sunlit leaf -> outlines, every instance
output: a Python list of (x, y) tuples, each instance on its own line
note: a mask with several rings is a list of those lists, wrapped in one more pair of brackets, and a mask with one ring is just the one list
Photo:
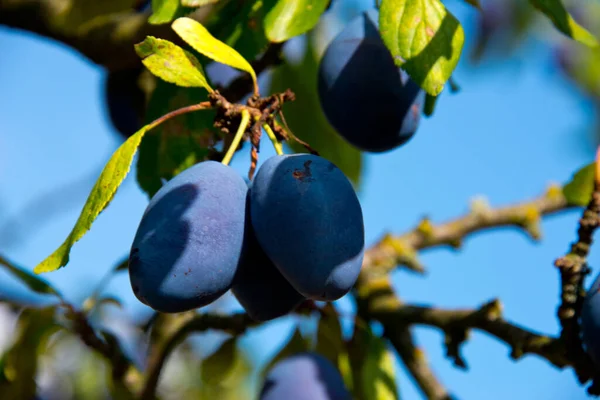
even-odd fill
[(62, 296), (59, 291), (53, 287), (49, 282), (31, 272), (23, 267), (17, 265), (0, 256), (0, 265), (6, 268), (11, 274), (15, 276), (30, 289), (35, 292), (43, 294), (52, 294), (62, 298)]
[(33, 269), (36, 274), (53, 271), (62, 267), (68, 263), (71, 249), (74, 244), (84, 236), (100, 213), (105, 209), (113, 198), (117, 190), (129, 171), (133, 158), (140, 143), (145, 133), (152, 126), (146, 125), (123, 143), (113, 154), (104, 168), (101, 174), (93, 188), (86, 202), (74, 227), (63, 243), (49, 256)]
[(178, 46), (168, 41), (149, 36), (142, 42), (134, 46), (137, 53), (142, 59), (143, 64), (156, 76), (168, 82), (184, 87), (202, 87), (211, 92), (213, 91), (206, 79), (202, 66), (195, 56)]
[(444, 6), (439, 0), (383, 0), (380, 10), (379, 21), (380, 31), (384, 42), (392, 54), (397, 65), (402, 68), (428, 93), (435, 96), (442, 92), (446, 82), (450, 77), (457, 64), (461, 54), (464, 41), (464, 32), (460, 23)]
[(282, 42), (311, 30), (317, 23), (328, 5), (329, 0), (278, 0), (277, 4), (267, 13), (265, 20), (265, 27), (266, 35), (271, 42)]
[(530, 0), (532, 5), (548, 17), (556, 28), (567, 36), (581, 43), (591, 47), (598, 47), (598, 39), (575, 21), (566, 9), (561, 0)]
[(399, 399), (395, 376), (394, 359), (393, 353), (388, 349), (385, 340), (374, 335), (369, 328), (358, 325), (355, 325), (355, 329), (353, 337), (348, 347), (350, 363), (352, 370), (354, 393), (355, 397), (364, 400), (395, 400)]
[(153, 14), (149, 17), (148, 22), (151, 24), (163, 24), (171, 22), (176, 16), (179, 10), (181, 5), (180, 0), (152, 0), (152, 8)]
[(571, 181), (564, 185), (563, 189), (563, 193), (569, 204), (580, 206), (586, 206), (590, 201), (594, 188), (596, 164), (592, 163), (578, 170), (574, 175)]
[(218, 2), (222, 0), (181, 0), (181, 4), (184, 6), (189, 7), (201, 7), (206, 5), (218, 3)]
[(200, 23), (190, 18), (182, 17), (174, 21), (172, 25), (173, 30), (187, 43), (198, 52), (216, 61), (244, 71), (249, 73), (257, 86), (257, 77), (254, 70), (247, 60), (243, 57), (234, 49), (217, 39)]

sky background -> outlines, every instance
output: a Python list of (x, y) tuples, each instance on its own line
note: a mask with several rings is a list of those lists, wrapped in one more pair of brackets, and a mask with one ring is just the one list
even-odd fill
[[(400, 233), (412, 228), (426, 214), (436, 223), (465, 213), (472, 198), (484, 194), (494, 207), (541, 195), (549, 183), (567, 181), (575, 170), (594, 159), (594, 151), (587, 134), (593, 123), (593, 110), (553, 67), (551, 48), (533, 38), (510, 59), (495, 59), (473, 67), (465, 55), (454, 74), (462, 89), (459, 94), (444, 93), (432, 118), (424, 118), (416, 136), (404, 147), (384, 154), (367, 155), (363, 183), (359, 194), (365, 218), (367, 244), (372, 244), (385, 232)], [(69, 48), (22, 32), (0, 29), (0, 253), (31, 269), (61, 243), (72, 227), (101, 168), (121, 142), (106, 116), (102, 95), (103, 70), (85, 60)], [(495, 297), (502, 299), (507, 319), (541, 332), (554, 334), (559, 330), (555, 313), (559, 297), (559, 279), (552, 262), (566, 251), (575, 236), (579, 212), (569, 212), (543, 220), (544, 240), (536, 244), (515, 229), (470, 236), (459, 253), (441, 248), (421, 254), (428, 271), (426, 277), (400, 271), (393, 274), (395, 287), (405, 301), (447, 307), (475, 307)], [(437, 331), (418, 327), (417, 336), (441, 381), (460, 399), (587, 399), (571, 370), (560, 371), (532, 355), (515, 362), (509, 359), (507, 346), (476, 332), (462, 350), (470, 368), (468, 372), (455, 369), (444, 356), (443, 338)], [(133, 170), (86, 237), (74, 246), (68, 267), (45, 276), (72, 300), (79, 303), (109, 269), (126, 256), (148, 198), (138, 189)], [(263, 363), (276, 353), (293, 326), (294, 317), (286, 317), (248, 334), (244, 339), (257, 363)], [(123, 300), (127, 314), (141, 319), (149, 310), (133, 297), (126, 273), (114, 278), (107, 290)], [(455, 1), (448, 3), (466, 28), (467, 43), (463, 54), (468, 55), (474, 33), (474, 10)], [(422, 398), (401, 368), (398, 375), (402, 399), (414, 400)], [(349, 1), (332, 11), (345, 18), (371, 6), (369, 1)], [(20, 294), (25, 289), (0, 270), (0, 292)], [(247, 158), (243, 152), (231, 164), (245, 176)], [(352, 311), (351, 301), (344, 299), (336, 303), (344, 311)], [(329, 35), (335, 34), (342, 27), (330, 18)], [(598, 267), (598, 245), (590, 258), (592, 268)], [(274, 154), (268, 146), (261, 147), (263, 160)], [(198, 340), (220, 340), (219, 334), (200, 336)], [(226, 306), (240, 307), (229, 297), (220, 302)]]

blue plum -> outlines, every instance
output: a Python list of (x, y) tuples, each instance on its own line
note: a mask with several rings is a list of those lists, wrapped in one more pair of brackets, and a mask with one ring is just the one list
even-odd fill
[(146, 103), (146, 99), (145, 94), (138, 84), (138, 79), (142, 71), (141, 67), (132, 69), (113, 71), (109, 72), (104, 82), (104, 91), (106, 110), (111, 123), (115, 130), (125, 139), (129, 137), (142, 127)]
[(336, 367), (327, 359), (316, 353), (300, 353), (276, 363), (267, 375), (259, 396), (259, 400), (352, 400), (351, 396), (344, 384), (343, 379)]
[(246, 200), (248, 188), (242, 177), (229, 167), (215, 161), (205, 161), (186, 169), (164, 185), (152, 198), (143, 216), (134, 239), (130, 253), (129, 270), (131, 285), (137, 298), (157, 311), (166, 312), (182, 312), (210, 304), (231, 288), (241, 258), (245, 233), (245, 220)]
[(581, 326), (582, 340), (586, 348), (587, 352), (596, 364), (600, 366), (600, 288), (600, 274), (599, 274), (588, 291), (584, 300), (581, 313)]
[(318, 90), (321, 106), (329, 122), (345, 140), (361, 150), (373, 152), (385, 152), (400, 146), (412, 138), (418, 127), (426, 93), (402, 70), (395, 65), (391, 54), (384, 44), (378, 29), (378, 11), (373, 9), (362, 13), (351, 21), (333, 40), (328, 46), (320, 62), (318, 74)]
[(250, 211), (252, 224), (259, 242), (267, 255), (283, 275), (297, 291), (307, 298), (315, 300), (331, 301), (339, 299), (353, 287), (360, 272), (364, 251), (364, 226), (361, 206), (350, 182), (340, 169), (324, 158), (309, 154), (296, 154), (270, 157), (259, 169), (250, 192)]
[(250, 221), (249, 214), (250, 195), (248, 196), (246, 216), (246, 235), (242, 260), (232, 287), (232, 292), (251, 318), (258, 321), (268, 321), (283, 316), (294, 310), (304, 299), (283, 276), (265, 253), (256, 237)]

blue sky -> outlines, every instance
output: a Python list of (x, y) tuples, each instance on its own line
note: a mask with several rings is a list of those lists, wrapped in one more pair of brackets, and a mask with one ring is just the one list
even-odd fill
[[(386, 154), (368, 155), (360, 198), (364, 212), (368, 244), (373, 242), (385, 232), (405, 232), (427, 214), (435, 223), (465, 213), (472, 197), (484, 194), (492, 205), (503, 205), (539, 195), (550, 182), (565, 182), (577, 168), (593, 159), (593, 150), (585, 132), (593, 125), (592, 110), (551, 66), (551, 50), (534, 39), (509, 60), (491, 61), (478, 66), (470, 66), (466, 56), (459, 64), (455, 76), (463, 89), (457, 94), (444, 93), (432, 118), (424, 118), (418, 133), (406, 146)], [(30, 269), (60, 244), (71, 228), (103, 164), (120, 143), (104, 113), (101, 82), (104, 72), (66, 47), (19, 32), (0, 28), (0, 44), (3, 50), (0, 71), (0, 252)], [(479, 234), (468, 239), (459, 253), (443, 249), (426, 252), (421, 256), (429, 271), (426, 277), (399, 271), (394, 274), (394, 284), (403, 300), (445, 307), (473, 307), (497, 296), (503, 301), (506, 318), (542, 332), (554, 334), (559, 329), (555, 315), (559, 292), (558, 274), (553, 265), (554, 259), (566, 251), (575, 234), (578, 212), (570, 212), (544, 220), (544, 241), (535, 244), (520, 232), (508, 230)], [(418, 328), (418, 338), (440, 379), (462, 400), (492, 399), (586, 399), (571, 370), (559, 371), (532, 355), (514, 363), (508, 358), (509, 348), (484, 335), (475, 333), (462, 350), (471, 368), (468, 372), (457, 370), (444, 358), (443, 337), (434, 330)], [(99, 218), (88, 235), (75, 246), (68, 267), (45, 276), (77, 303), (110, 267), (126, 255), (148, 198), (138, 189), (132, 172), (109, 207)], [(294, 322), (285, 318), (253, 332), (245, 340), (259, 362), (274, 354)], [(132, 295), (126, 274), (114, 279), (108, 289), (124, 300), (127, 312), (137, 316), (148, 311)], [(473, 35), (473, 11), (453, 1), (451, 6), (465, 26), (467, 36), (466, 55)], [(421, 398), (403, 370), (399, 370), (399, 383), (404, 400)], [(22, 287), (0, 272), (1, 290), (19, 291)], [(351, 15), (369, 5), (356, 0), (340, 12)], [(20, 223), (7, 229), (21, 240), (11, 242), (3, 230), (15, 217)], [(232, 164), (244, 175), (246, 156), (240, 155)], [(591, 265), (598, 264), (598, 246), (592, 252)], [(350, 310), (350, 302), (346, 298), (339, 302), (341, 309)], [(273, 152), (264, 145), (261, 154), (264, 160)]]

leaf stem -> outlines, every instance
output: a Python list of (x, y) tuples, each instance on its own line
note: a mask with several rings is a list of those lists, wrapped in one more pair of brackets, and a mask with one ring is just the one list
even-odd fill
[(223, 165), (228, 165), (232, 158), (239, 144), (248, 125), (250, 118), (250, 114), (248, 110), (244, 109), (241, 111), (242, 117), (241, 122), (230, 146), (226, 154), (222, 160)]
[(156, 119), (149, 124), (145, 126), (146, 132), (154, 128), (167, 120), (180, 115), (195, 111), (203, 110), (208, 109), (213, 107), (209, 101), (205, 101), (200, 103), (180, 108), (176, 110), (170, 112)]
[(277, 155), (281, 155), (285, 154), (283, 152), (282, 145), (278, 140), (270, 126), (267, 124), (263, 124), (263, 128), (266, 132), (274, 147), (277, 154)]

